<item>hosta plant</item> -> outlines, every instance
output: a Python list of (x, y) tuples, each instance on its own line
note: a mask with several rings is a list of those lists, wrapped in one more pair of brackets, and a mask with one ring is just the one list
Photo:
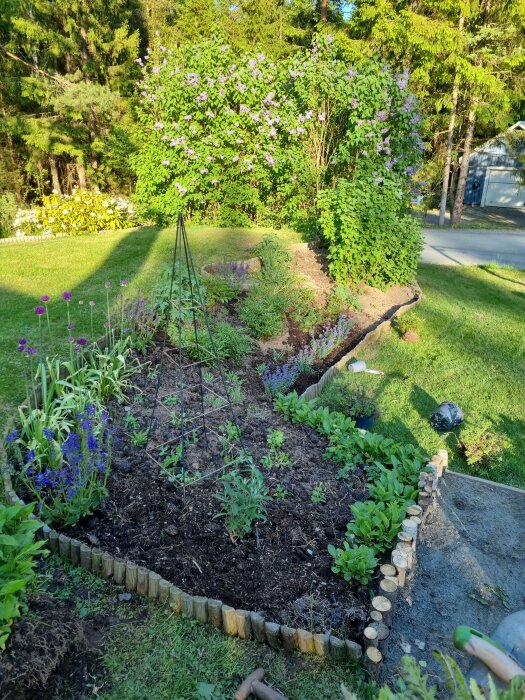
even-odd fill
[(0, 650), (4, 650), (14, 621), (23, 614), (25, 607), (24, 599), (27, 586), (35, 575), (36, 557), (42, 550), (43, 541), (35, 541), (35, 533), (39, 527), (38, 521), (30, 518), (33, 509), (33, 505), (22, 505), (18, 504), (7, 506), (0, 503)]

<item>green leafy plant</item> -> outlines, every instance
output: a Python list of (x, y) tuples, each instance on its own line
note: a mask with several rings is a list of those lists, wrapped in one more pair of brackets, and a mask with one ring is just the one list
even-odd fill
[(129, 430), (136, 431), (140, 428), (140, 423), (138, 419), (130, 412), (128, 412), (125, 417), (123, 423), (124, 421), (124, 427)]
[(252, 468), (248, 477), (244, 477), (233, 471), (223, 477), (220, 481), (222, 485), (223, 491), (214, 495), (221, 502), (221, 511), (214, 517), (224, 517), (226, 521), (226, 527), (233, 542), (244, 539), (252, 530), (256, 521), (266, 522), (267, 516), (265, 502), (272, 500), (262, 474), (259, 470)]
[(389, 503), (370, 501), (354, 503), (351, 507), (354, 520), (347, 525), (346, 537), (351, 541), (368, 546), (380, 553), (392, 549), (406, 512), (406, 507), (401, 505), (394, 501)]
[(286, 489), (283, 485), (279, 483), (277, 485), (273, 494), (273, 498), (276, 500), (284, 500), (289, 497), (292, 496), (292, 492)]
[(417, 499), (418, 490), (416, 485), (416, 487), (402, 483), (399, 479), (395, 469), (389, 470), (383, 467), (380, 476), (374, 481), (368, 485), (368, 490), (371, 498), (375, 501), (386, 503), (394, 503), (400, 505), (405, 505), (414, 504)]
[(375, 401), (374, 392), (363, 387), (349, 387), (341, 381), (332, 381), (323, 391), (320, 400), (323, 405), (334, 411), (339, 411), (354, 419), (361, 417), (375, 416), (377, 413), (377, 406)]
[(36, 520), (30, 519), (33, 509), (33, 505), (22, 505), (18, 504), (7, 506), (0, 503), (0, 650), (4, 650), (14, 621), (22, 615), (25, 609), (24, 600), (27, 587), (35, 575), (34, 570), (36, 563), (35, 557), (43, 551), (43, 541), (35, 541), (35, 534), (41, 524)]
[(141, 448), (141, 447), (145, 447), (148, 441), (148, 430), (140, 430), (132, 432), (132, 442), (133, 446)]
[(320, 483), (316, 486), (315, 486), (311, 493), (311, 502), (316, 505), (319, 504), (325, 504), (327, 500), (327, 495), (326, 484)]
[(226, 304), (238, 298), (239, 297), (240, 289), (232, 284), (229, 279), (215, 275), (206, 276), (204, 283), (206, 290), (207, 305), (212, 308)]
[(267, 439), (267, 444), (269, 448), (269, 452), (261, 458), (261, 464), (268, 469), (277, 468), (285, 468), (291, 466), (291, 458), (286, 452), (280, 449), (285, 442), (286, 438), (284, 432), (274, 429), (268, 432)]
[(14, 224), (17, 212), (17, 204), (15, 196), (12, 192), (2, 192), (0, 195), (0, 238), (14, 235)]
[(281, 302), (274, 297), (268, 297), (259, 290), (240, 302), (238, 309), (238, 314), (241, 319), (246, 325), (250, 332), (255, 338), (264, 339), (271, 338), (282, 334), (284, 330), (284, 315)]
[(422, 325), (422, 319), (415, 311), (411, 310), (396, 317), (395, 322), (395, 327), (402, 336), (409, 331), (420, 332)]
[(346, 287), (342, 285), (336, 285), (330, 292), (328, 296), (325, 310), (327, 315), (332, 319), (336, 318), (349, 309), (353, 309), (359, 311), (363, 309), (363, 305), (359, 298), (355, 295)]
[(365, 545), (351, 546), (346, 540), (341, 548), (337, 548), (333, 545), (328, 545), (328, 551), (334, 560), (332, 571), (337, 574), (341, 574), (347, 582), (355, 581), (363, 585), (369, 584), (374, 571), (378, 564), (378, 560), (373, 549)]
[[(182, 327), (181, 339), (183, 347), (191, 359), (197, 361), (202, 360), (209, 363), (215, 362), (214, 348), (220, 363), (230, 359), (236, 364), (241, 363), (253, 349), (253, 341), (247, 334), (243, 328), (234, 326), (226, 321), (218, 321), (212, 325), (211, 332), (213, 339), (213, 344), (207, 327), (197, 327), (197, 338), (195, 338), (195, 331), (193, 326), (186, 325)], [(170, 339), (176, 347), (179, 343), (179, 331), (177, 323), (172, 323), (168, 329)]]

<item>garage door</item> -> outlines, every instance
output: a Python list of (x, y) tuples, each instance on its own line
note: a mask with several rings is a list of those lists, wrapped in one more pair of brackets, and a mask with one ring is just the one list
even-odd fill
[(517, 208), (525, 207), (525, 185), (521, 184), (518, 178), (518, 171), (514, 169), (503, 169), (487, 168), (487, 180), (485, 188), (484, 199), (482, 206), (487, 206)]

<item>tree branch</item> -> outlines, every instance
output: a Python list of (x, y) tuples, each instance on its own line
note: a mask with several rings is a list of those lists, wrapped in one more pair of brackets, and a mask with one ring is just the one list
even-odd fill
[(0, 45), (0, 50), (9, 58), (22, 64), (31, 70), (49, 79), (62, 85), (71, 85), (72, 83), (66, 79), (61, 76), (53, 75), (47, 72), (28, 62), (16, 55), (7, 50), (4, 46)]

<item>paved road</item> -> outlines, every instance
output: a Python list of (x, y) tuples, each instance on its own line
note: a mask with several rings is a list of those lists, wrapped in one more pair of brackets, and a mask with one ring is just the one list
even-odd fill
[(474, 230), (460, 229), (454, 230), (424, 229), (425, 240), (426, 244), (422, 253), (421, 262), (426, 263), (449, 265), (478, 265), (494, 262), (525, 270), (525, 230)]

